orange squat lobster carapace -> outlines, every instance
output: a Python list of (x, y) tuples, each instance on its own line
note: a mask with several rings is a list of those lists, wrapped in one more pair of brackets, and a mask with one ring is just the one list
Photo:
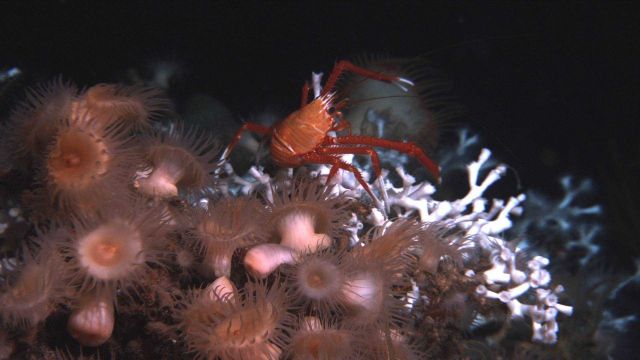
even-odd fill
[(328, 184), (339, 168), (352, 172), (365, 190), (374, 198), (370, 188), (356, 167), (341, 160), (340, 155), (349, 154), (370, 156), (376, 177), (380, 176), (380, 162), (374, 146), (402, 152), (417, 158), (428, 171), (439, 181), (439, 166), (427, 156), (421, 148), (411, 142), (402, 142), (367, 136), (354, 135), (330, 136), (329, 132), (350, 129), (350, 125), (343, 117), (339, 110), (345, 103), (334, 105), (332, 91), (341, 74), (346, 71), (352, 72), (361, 76), (381, 81), (398, 84), (398, 86), (413, 85), (410, 81), (396, 76), (392, 76), (359, 67), (343, 59), (336, 64), (318, 97), (308, 103), (309, 84), (304, 83), (301, 108), (270, 127), (254, 123), (245, 123), (237, 132), (224, 153), (223, 158), (227, 158), (245, 131), (253, 132), (270, 138), (270, 149), (272, 158), (275, 164), (282, 167), (296, 167), (306, 164), (326, 164), (331, 166), (327, 180)]

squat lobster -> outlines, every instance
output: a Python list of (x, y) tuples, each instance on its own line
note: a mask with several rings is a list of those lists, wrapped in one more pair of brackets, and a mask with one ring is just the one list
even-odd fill
[(377, 178), (381, 172), (378, 154), (372, 147), (380, 147), (402, 152), (417, 158), (427, 170), (439, 180), (439, 166), (425, 154), (423, 150), (411, 142), (401, 142), (368, 136), (350, 135), (330, 137), (329, 132), (350, 129), (350, 124), (343, 118), (339, 110), (345, 103), (334, 106), (332, 90), (341, 74), (346, 71), (352, 72), (361, 76), (385, 82), (396, 83), (403, 88), (403, 84), (414, 85), (411, 81), (398, 77), (372, 71), (355, 65), (348, 61), (342, 60), (336, 64), (318, 97), (308, 103), (309, 84), (305, 82), (302, 92), (301, 108), (270, 127), (250, 122), (245, 123), (236, 133), (223, 154), (223, 159), (227, 159), (245, 131), (253, 132), (271, 138), (270, 149), (274, 163), (281, 167), (296, 167), (306, 164), (331, 164), (327, 180), (328, 184), (339, 169), (352, 172), (363, 188), (375, 199), (370, 188), (356, 167), (343, 161), (339, 156), (344, 154), (369, 155)]

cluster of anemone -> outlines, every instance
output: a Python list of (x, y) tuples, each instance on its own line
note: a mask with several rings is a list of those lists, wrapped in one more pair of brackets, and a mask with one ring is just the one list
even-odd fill
[[(83, 91), (58, 79), (28, 92), (26, 101), (11, 114), (2, 141), (9, 145), (4, 151), (11, 173), (30, 179), (23, 196), (26, 217), (33, 226), (33, 236), (24, 240), (23, 249), (14, 255), (20, 265), (14, 269), (0, 268), (0, 323), (23, 354), (65, 353), (62, 349), (43, 348), (28, 334), (58, 327), (47, 320), (65, 320), (66, 347), (76, 342), (85, 347), (107, 347), (111, 350), (136, 343), (128, 338), (140, 336), (127, 323), (143, 317), (145, 331), (161, 337), (161, 349), (204, 359), (412, 359), (461, 355), (450, 342), (462, 341), (476, 313), (505, 315), (508, 309), (486, 304), (471, 295), (482, 280), (467, 275), (470, 265), (476, 274), (488, 269), (491, 263), (478, 261), (473, 265), (464, 240), (450, 225), (426, 224), (411, 218), (396, 219), (364, 229), (354, 244), (350, 224), (355, 213), (363, 217), (372, 210), (359, 200), (334, 191), (317, 178), (301, 175), (271, 182), (265, 191), (243, 196), (224, 195), (225, 178), (217, 172), (221, 150), (214, 135), (176, 123), (169, 101), (156, 89), (100, 83)], [(432, 344), (445, 343), (449, 347), (443, 350)]]
[(154, 129), (157, 119), (171, 114), (170, 102), (156, 89), (112, 84), (99, 84), (81, 91), (75, 86), (59, 79), (30, 90), (25, 101), (13, 111), (5, 127), (2, 142), (10, 145), (3, 149), (3, 158), (8, 159), (8, 176), (20, 176), (30, 180), (22, 198), (27, 217), (34, 226), (34, 236), (24, 240), (24, 249), (16, 254), (22, 266), (2, 272), (2, 323), (17, 331), (40, 326), (54, 312), (65, 308), (68, 313), (67, 329), (70, 335), (83, 345), (98, 346), (110, 339), (114, 328), (115, 310), (121, 301), (132, 301), (149, 276), (157, 269), (166, 267), (171, 239), (178, 227), (168, 204), (182, 192), (207, 191), (219, 147), (214, 139), (194, 129), (181, 127), (162, 133)]

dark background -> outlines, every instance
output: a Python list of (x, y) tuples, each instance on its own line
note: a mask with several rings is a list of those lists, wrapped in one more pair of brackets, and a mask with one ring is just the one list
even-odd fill
[(638, 137), (640, 78), (637, 53), (640, 48), (639, 7), (631, 2), (600, 3), (596, 2), (438, 2), (427, 4), (411, 1), (382, 5), (371, 2), (333, 3), (329, 2), (279, 3), (246, 2), (239, 5), (228, 2), (136, 2), (125, 7), (106, 3), (59, 1), (46, 4), (22, 2), (0, 8), (2, 24), (0, 53), (3, 67), (19, 66), (28, 81), (47, 80), (60, 73), (82, 85), (120, 80), (129, 68), (148, 71), (152, 62), (165, 59), (180, 64), (182, 71), (175, 95), (176, 99), (195, 92), (207, 92), (222, 101), (239, 118), (248, 118), (268, 107), (284, 114), (298, 106), (300, 87), (312, 70), (328, 72), (335, 60), (365, 52), (404, 56), (426, 55), (454, 82), (454, 94), (469, 111), (457, 123), (465, 123), (478, 131), (495, 154), (515, 169), (524, 187), (557, 191), (557, 176), (567, 173), (596, 179), (601, 200), (617, 217), (612, 225), (627, 232), (639, 228), (632, 214), (638, 213), (636, 183), (640, 167)]

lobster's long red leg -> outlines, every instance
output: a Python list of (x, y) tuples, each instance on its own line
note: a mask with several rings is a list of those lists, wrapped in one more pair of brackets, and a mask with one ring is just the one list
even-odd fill
[(237, 144), (241, 138), (244, 132), (248, 131), (256, 133), (264, 136), (269, 134), (272, 128), (255, 123), (248, 122), (243, 124), (243, 125), (236, 133), (222, 155), (222, 159), (224, 160), (228, 158), (230, 154), (233, 149)]
[(386, 74), (374, 71), (357, 66), (350, 62), (345, 60), (340, 60), (335, 65), (322, 90), (321, 95), (324, 95), (330, 92), (334, 87), (341, 74), (346, 71), (352, 72), (364, 77), (386, 82), (394, 82), (400, 79), (396, 76), (386, 75)]
[[(377, 179), (381, 173), (381, 168), (379, 158), (377, 152), (371, 147), (357, 147), (353, 146), (351, 147), (323, 147), (316, 150), (318, 153), (325, 154), (347, 154), (362, 155), (366, 155), (370, 156), (372, 164)], [(327, 181), (328, 181), (332, 178), (328, 178)]]
[(340, 144), (359, 145), (366, 145), (390, 149), (405, 153), (418, 159), (425, 168), (440, 182), (440, 170), (438, 165), (425, 154), (423, 150), (412, 142), (402, 142), (366, 136), (350, 135), (349, 136), (337, 137), (327, 137), (325, 141), (328, 144), (336, 145)]
[(376, 199), (371, 190), (369, 186), (364, 179), (358, 169), (354, 166), (343, 161), (339, 158), (334, 156), (328, 155), (311, 153), (304, 156), (304, 162), (310, 164), (331, 164), (332, 166), (330, 170), (329, 175), (327, 182), (334, 176), (338, 169), (341, 169), (352, 172), (361, 186), (365, 189), (372, 199)]

